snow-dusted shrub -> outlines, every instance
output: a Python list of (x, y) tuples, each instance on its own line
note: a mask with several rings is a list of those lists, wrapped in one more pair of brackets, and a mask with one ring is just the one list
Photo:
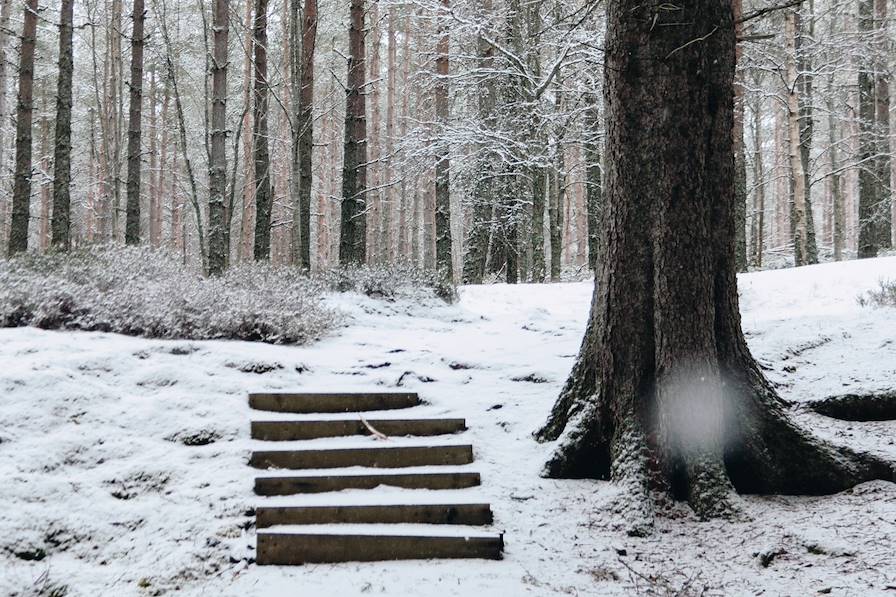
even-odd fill
[(453, 297), (453, 289), (443, 287), (438, 281), (434, 273), (425, 271), (405, 262), (397, 262), (386, 265), (344, 266), (323, 270), (315, 275), (315, 279), (319, 280), (330, 290), (336, 292), (357, 292), (373, 298), (416, 298), (422, 295), (435, 296), (445, 299)]
[(0, 262), (0, 326), (10, 327), (30, 325), (47, 329), (65, 329), (112, 332), (163, 339), (235, 339), (284, 344), (300, 344), (315, 340), (339, 323), (339, 313), (323, 305), (323, 285), (298, 274), (295, 270), (260, 264), (237, 265), (220, 278), (206, 278), (182, 264), (171, 254), (146, 248), (95, 246), (68, 254), (35, 255), (29, 254)]
[(861, 306), (885, 306), (896, 307), (896, 279), (892, 280), (883, 280), (879, 281), (879, 287), (863, 294), (858, 297), (858, 301)]

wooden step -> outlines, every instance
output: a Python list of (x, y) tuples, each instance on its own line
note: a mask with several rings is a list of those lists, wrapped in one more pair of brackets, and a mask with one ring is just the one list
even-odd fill
[(419, 396), (415, 393), (254, 393), (249, 396), (250, 407), (257, 410), (290, 413), (328, 413), (359, 412), (410, 408), (420, 404)]
[(256, 559), (259, 565), (299, 565), (307, 563), (329, 563), (353, 561), (371, 561), (429, 559), (472, 558), (502, 560), (503, 539), (501, 535), (481, 536), (422, 536), (394, 534), (388, 535), (292, 533), (258, 532)]
[(436, 490), (468, 488), (481, 485), (480, 474), (476, 472), (458, 472), (454, 473), (425, 473), (393, 474), (304, 476), (296, 477), (260, 477), (255, 479), (255, 494), (268, 496), (331, 492), (349, 489), (372, 489), (381, 485), (412, 489), (427, 489)]
[[(370, 429), (359, 419), (347, 419), (343, 420), (281, 421), (254, 421), (251, 425), (251, 435), (253, 439), (269, 441), (290, 441), (354, 435), (371, 435)], [(377, 431), (388, 436), (430, 436), (459, 433), (466, 430), (465, 419), (460, 419), (378, 420), (369, 418), (367, 422)]]
[(398, 504), (396, 505), (357, 505), (335, 506), (261, 507), (256, 509), (256, 524), (259, 529), (279, 525), (348, 524), (445, 524), (478, 526), (492, 524), (493, 518), (489, 504), (434, 504), (412, 505)]
[(307, 469), (342, 468), (356, 466), (380, 468), (395, 468), (438, 465), (461, 465), (473, 463), (472, 445), (447, 445), (445, 446), (419, 446), (310, 450), (294, 450), (258, 451), (253, 453), (250, 460), (250, 465), (256, 468)]

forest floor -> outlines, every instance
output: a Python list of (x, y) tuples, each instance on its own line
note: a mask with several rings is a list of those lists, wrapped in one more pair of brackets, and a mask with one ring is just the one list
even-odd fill
[[(334, 295), (329, 300), (349, 315), (345, 328), (313, 345), (299, 348), (236, 342), (156, 341), (108, 334), (51, 332), (28, 328), (0, 331), (0, 595), (196, 595), (311, 596), (396, 595), (406, 597), (446, 595), (510, 596), (523, 595), (896, 595), (896, 485), (878, 481), (829, 497), (743, 497), (743, 506), (752, 521), (699, 523), (685, 507), (659, 521), (656, 533), (644, 538), (627, 537), (612, 508), (617, 489), (607, 482), (545, 480), (538, 474), (552, 447), (533, 442), (532, 435), (546, 417), (573, 362), (583, 334), (593, 285), (576, 284), (467, 287), (458, 305), (406, 301), (390, 302), (354, 295)], [(458, 499), (490, 502), (507, 545), (504, 561), (451, 561), (260, 567), (248, 563), (254, 556), (252, 469), (245, 464), (251, 449), (247, 392), (258, 390), (352, 391), (395, 388), (398, 384), (429, 402), (414, 415), (465, 417), (483, 487), (458, 491)], [(752, 350), (785, 397), (798, 402), (850, 391), (892, 389), (896, 384), (896, 309), (859, 306), (857, 296), (896, 274), (896, 257), (743, 275), (740, 280), (744, 324)], [(798, 420), (827, 438), (896, 459), (896, 422), (846, 423), (803, 412)]]

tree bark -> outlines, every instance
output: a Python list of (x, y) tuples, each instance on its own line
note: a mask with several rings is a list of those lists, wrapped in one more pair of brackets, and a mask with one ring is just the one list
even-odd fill
[[(7, 142), (5, 125), (8, 121), (7, 103), (8, 75), (7, 70), (11, 32), (9, 25), (12, 13), (13, 0), (2, 0), (0, 7), (0, 134), (0, 171), (5, 171)], [(5, 253), (8, 246), (9, 206), (9, 198), (5, 192), (0, 194), (0, 253)]]
[(600, 236), (600, 213), (603, 193), (602, 170), (599, 133), (600, 127), (600, 118), (597, 108), (597, 97), (592, 98), (594, 108), (589, 111), (589, 135), (585, 142), (586, 195), (588, 250), (588, 259), (589, 269), (596, 272), (598, 264)]
[(144, 28), (145, 13), (143, 0), (133, 0), (131, 51), (131, 70), (128, 139), (128, 158), (125, 242), (129, 245), (137, 245), (140, 241), (142, 151), (141, 153), (143, 80)]
[(874, 123), (877, 142), (877, 155), (874, 165), (875, 178), (877, 182), (879, 200), (877, 208), (877, 221), (878, 246), (883, 249), (891, 249), (892, 211), (893, 201), (891, 185), (891, 167), (890, 92), (889, 88), (890, 74), (888, 65), (889, 39), (887, 29), (888, 0), (874, 0), (875, 34), (875, 46), (873, 54), (875, 58), (875, 78), (874, 82), (875, 92), (875, 114)]
[[(732, 132), (734, 140), (735, 163), (736, 225), (735, 236), (736, 244), (736, 266), (738, 271), (742, 272), (747, 270), (748, 265), (746, 241), (746, 216), (747, 194), (746, 155), (744, 140), (744, 117), (745, 113), (743, 84), (736, 76), (734, 90), (734, 124)], [(735, 33), (738, 38), (742, 36), (743, 27), (740, 20), (743, 15), (743, 0), (732, 0), (732, 6), (735, 22)], [(741, 63), (742, 43), (738, 41), (736, 49), (736, 64)]]
[(71, 247), (71, 130), (73, 94), (73, 14), (74, 0), (62, 0), (60, 11), (59, 36), (59, 48), (56, 111), (55, 134), (53, 196), (52, 244), (57, 250), (68, 251)]
[[(473, 214), (467, 237), (467, 245), (464, 258), (463, 277), (463, 284), (482, 284), (484, 277), (488, 258), (489, 242), (494, 225), (492, 214), (495, 202), (495, 166), (499, 158), (490, 150), (488, 142), (479, 142), (477, 146), (476, 179), (471, 200)], [(484, 130), (494, 130), (496, 124), (495, 113), (497, 97), (496, 78), (490, 74), (495, 67), (494, 47), (488, 43), (480, 31), (477, 41), (478, 69), (485, 75), (476, 98), (479, 124)], [(481, 0), (481, 11), (484, 18), (492, 17), (492, 0)]]
[[(435, 168), (435, 221), (436, 267), (438, 280), (445, 292), (453, 293), (454, 280), (453, 263), (450, 195), (450, 149), (445, 139), (438, 141)], [(436, 118), (444, 130), (449, 124), (450, 115), (449, 96), (449, 55), (450, 43), (449, 30), (450, 0), (441, 0), (442, 11), (440, 23), (440, 34), (436, 49), (436, 73), (435, 102)]]
[(369, 97), (365, 107), (369, 112), (367, 122), (367, 172), (368, 190), (364, 197), (367, 208), (367, 228), (366, 249), (367, 261), (372, 264), (377, 263), (380, 257), (380, 246), (383, 205), (381, 166), (380, 132), (382, 127), (381, 95), (381, 68), (380, 51), (382, 32), (379, 20), (379, 0), (370, 0), (368, 9), (369, 15), (369, 30), (365, 34), (365, 43), (370, 43), (366, 53), (369, 69), (364, 93)]
[[(878, 206), (880, 202), (879, 187), (875, 178), (874, 160), (878, 145), (874, 139), (876, 115), (874, 63), (872, 58), (867, 58), (860, 68), (858, 77), (859, 89), (859, 160), (858, 253), (859, 258), (876, 257), (879, 249), (878, 214)], [(874, 0), (859, 0), (858, 6), (859, 30), (864, 38), (872, 37), (874, 30)]]
[(294, 83), (293, 99), (296, 103), (294, 109), (294, 134), (293, 174), (298, 183), (295, 214), (298, 218), (298, 224), (295, 228), (294, 249), (294, 262), (302, 269), (311, 269), (310, 241), (311, 198), (313, 181), (312, 164), (314, 127), (313, 122), (314, 60), (317, 33), (318, 11), (316, 0), (305, 0), (303, 13), (299, 15), (299, 2), (294, 0), (294, 15), (297, 38), (293, 41), (293, 77), (298, 79), (298, 84)]
[(814, 11), (814, 0), (809, 0), (796, 9), (796, 49), (798, 78), (799, 128), (800, 134), (799, 141), (800, 155), (804, 180), (805, 203), (806, 251), (805, 261), (809, 264), (818, 264), (818, 256), (811, 188), (812, 182), (810, 156), (814, 133), (814, 78), (811, 48), (806, 45), (814, 43), (815, 16)]
[(540, 438), (562, 438), (545, 472), (554, 477), (610, 478), (623, 484), (636, 498), (628, 511), (633, 532), (649, 532), (655, 495), (686, 499), (700, 517), (726, 516), (736, 511), (731, 489), (752, 493), (831, 493), (870, 479), (893, 479), (891, 466), (878, 458), (821, 442), (796, 426), (751, 356), (741, 329), (736, 286), (734, 160), (732, 132), (735, 37), (731, 4), (701, 0), (670, 10), (664, 0), (655, 0), (635, 6), (620, 0), (608, 4), (605, 86), (607, 128), (604, 214), (606, 225), (590, 320), (579, 358)]
[(349, 38), (348, 83), (346, 87), (347, 104), (345, 129), (339, 259), (342, 265), (366, 263), (366, 205), (367, 169), (365, 97), (363, 90), (365, 83), (365, 48), (364, 39), (365, 13), (364, 0), (351, 0)]
[(256, 261), (271, 260), (271, 225), (273, 201), (270, 174), (270, 157), (268, 132), (269, 88), (267, 68), (267, 44), (268, 0), (256, 0), (254, 20), (254, 159), (255, 197), (255, 222), (254, 257)]
[(383, 192), (383, 203), (380, 216), (380, 260), (384, 263), (390, 263), (395, 255), (393, 228), (396, 194), (394, 185), (396, 172), (394, 168), (396, 104), (397, 56), (397, 23), (395, 7), (389, 6), (387, 10), (387, 20), (388, 32), (387, 37), (386, 94), (385, 152), (384, 175), (384, 181), (387, 187)]
[(785, 14), (785, 33), (787, 52), (786, 66), (787, 104), (787, 116), (789, 139), (789, 158), (793, 204), (791, 226), (793, 230), (794, 253), (795, 265), (800, 266), (810, 263), (809, 254), (807, 211), (807, 198), (806, 180), (801, 149), (800, 104), (799, 94), (800, 90), (800, 75), (797, 68), (798, 9), (789, 9)]
[(19, 80), (16, 122), (16, 155), (12, 209), (8, 251), (10, 255), (28, 250), (28, 245), (32, 176), (32, 129), (34, 61), (38, 14), (38, 0), (26, 0), (25, 4), (18, 76)]
[(764, 159), (762, 151), (762, 101), (761, 97), (756, 97), (752, 109), (753, 163), (754, 207), (751, 255), (752, 264), (758, 268), (762, 268), (765, 236), (765, 217), (766, 201)]
[(229, 0), (215, 0), (213, 7), (213, 52), (211, 64), (212, 88), (211, 140), (209, 170), (209, 208), (208, 213), (209, 275), (221, 275), (227, 266), (226, 215), (226, 174), (227, 170), (226, 143), (227, 130), (226, 118), (227, 82), (229, 23)]
[(839, 173), (840, 165), (836, 122), (834, 118), (834, 109), (832, 93), (827, 97), (829, 148), (831, 169), (832, 215), (832, 233), (833, 255), (835, 262), (843, 259), (844, 235), (844, 210), (841, 177)]

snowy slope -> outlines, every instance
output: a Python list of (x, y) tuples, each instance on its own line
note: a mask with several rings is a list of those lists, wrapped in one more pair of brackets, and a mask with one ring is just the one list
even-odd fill
[[(612, 485), (600, 482), (543, 480), (537, 474), (551, 447), (532, 442), (531, 434), (544, 420), (579, 348), (590, 301), (591, 284), (468, 287), (458, 305), (387, 303), (355, 295), (332, 296), (329, 301), (349, 314), (351, 324), (332, 337), (305, 349), (236, 342), (158, 342), (106, 334), (46, 332), (33, 329), (0, 330), (0, 555), (0, 595), (29, 595), (65, 584), (69, 595), (325, 595), (623, 595), (689, 588), (725, 595), (805, 595), (828, 589), (835, 595), (893, 595), (896, 577), (896, 486), (875, 482), (837, 496), (812, 498), (744, 498), (753, 522), (697, 522), (684, 510), (647, 539), (628, 538), (615, 523)], [(459, 438), (474, 445), (483, 487), (451, 493), (453, 499), (491, 502), (498, 529), (505, 531), (506, 559), (500, 562), (412, 562), (261, 568), (247, 563), (254, 549), (251, 509), (264, 501), (251, 493), (255, 472), (245, 464), (252, 447), (246, 393), (255, 390), (375, 390), (395, 387), (399, 380), (429, 403), (413, 415), (465, 417), (471, 430)], [(888, 388), (896, 385), (896, 310), (859, 307), (855, 297), (884, 278), (896, 278), (896, 257), (746, 275), (741, 278), (745, 329), (752, 349), (788, 399), (805, 400), (848, 390)], [(807, 414), (800, 417), (821, 434), (896, 458), (896, 423), (842, 423)], [(402, 501), (413, 491), (381, 488), (372, 493), (342, 492), (333, 502)], [(371, 438), (320, 440), (321, 445), (367, 445)], [(767, 568), (756, 554), (778, 554)]]

